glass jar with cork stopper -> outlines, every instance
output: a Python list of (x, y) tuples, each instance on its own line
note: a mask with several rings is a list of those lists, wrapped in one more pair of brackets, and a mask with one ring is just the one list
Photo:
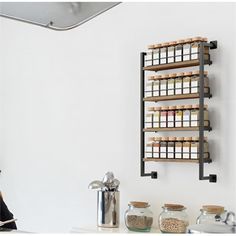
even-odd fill
[(125, 224), (128, 229), (132, 231), (149, 232), (151, 229), (153, 222), (153, 214), (151, 210), (150, 211), (150, 206), (148, 202), (141, 202), (133, 201), (128, 204), (129, 207), (127, 211), (126, 209), (125, 216)]

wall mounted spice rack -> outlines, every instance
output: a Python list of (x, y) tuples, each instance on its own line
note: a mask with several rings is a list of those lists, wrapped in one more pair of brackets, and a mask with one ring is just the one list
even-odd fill
[[(204, 71), (204, 66), (212, 64), (210, 54), (210, 50), (217, 48), (217, 41), (212, 41), (208, 42), (207, 38), (196, 37), (167, 43), (152, 45), (148, 46), (149, 51), (141, 53), (140, 58), (141, 66), (140, 70), (141, 106), (141, 127), (140, 131), (141, 141), (141, 150), (140, 160), (141, 176), (149, 176), (156, 179), (158, 176), (157, 170), (150, 173), (145, 173), (145, 163), (150, 161), (161, 162), (199, 163), (199, 180), (209, 180), (209, 182), (216, 182), (218, 177), (214, 174), (204, 175), (204, 164), (212, 162), (209, 152), (205, 153), (205, 144), (204, 131), (212, 131), (209, 120), (205, 120), (204, 98), (212, 98), (208, 81), (207, 72)], [(191, 126), (191, 122), (188, 127), (181, 126), (176, 128), (174, 119), (174, 125), (168, 126), (168, 121), (163, 128), (162, 122), (159, 117), (159, 124), (155, 126), (154, 116), (151, 116), (148, 128), (147, 126), (145, 106), (146, 102), (154, 102), (178, 100), (184, 99), (199, 99), (199, 113), (196, 121), (198, 126)], [(176, 141), (172, 142), (174, 148), (172, 152), (168, 152), (168, 148), (163, 153), (159, 148), (159, 152), (154, 152), (155, 145), (160, 148), (160, 144), (151, 145), (152, 150), (150, 158), (146, 156), (145, 147), (149, 147), (146, 144), (146, 132), (161, 132), (164, 131), (195, 131), (199, 132), (199, 138), (197, 152), (194, 153), (198, 158), (191, 158), (191, 151), (189, 158), (182, 158), (187, 155), (185, 151), (177, 152), (175, 150)], [(190, 67), (194, 67), (199, 66), (199, 71), (180, 73), (175, 73), (167, 75), (156, 75), (147, 77), (146, 72), (151, 71), (157, 72), (162, 71)], [(176, 155), (181, 155), (181, 158), (176, 158)], [(167, 148), (170, 142), (166, 142)], [(148, 81), (146, 88), (145, 81)]]

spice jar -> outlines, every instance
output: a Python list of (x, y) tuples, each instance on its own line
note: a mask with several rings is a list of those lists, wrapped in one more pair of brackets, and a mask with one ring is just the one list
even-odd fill
[(169, 137), (168, 146), (168, 154), (167, 158), (173, 159), (174, 157), (175, 149), (175, 145), (176, 137)]
[(184, 137), (183, 148), (183, 159), (190, 159), (190, 152), (192, 137)]
[(167, 73), (166, 75), (162, 75), (161, 77), (160, 84), (160, 96), (166, 96), (167, 94), (167, 80), (169, 76)]
[(167, 137), (162, 137), (160, 143), (160, 158), (167, 158), (167, 150), (168, 142), (169, 138)]
[(167, 62), (168, 48), (167, 49), (168, 43), (164, 43), (162, 44), (161, 45), (161, 64), (166, 64)]
[(146, 128), (153, 128), (153, 112), (150, 112), (146, 114), (146, 118), (145, 122)]
[(156, 60), (155, 61), (156, 65), (160, 65), (161, 63), (161, 50), (162, 44), (155, 44), (154, 46), (156, 50), (158, 55), (156, 56)]
[(153, 157), (156, 158), (160, 158), (160, 145), (161, 137), (154, 137), (153, 140), (154, 140), (153, 147)]
[(162, 233), (185, 233), (188, 225), (189, 225), (188, 215), (186, 214), (185, 209), (186, 209), (183, 205), (173, 204), (165, 204), (162, 208), (163, 208), (163, 210), (159, 217), (159, 227)]
[(189, 158), (194, 159), (198, 159), (199, 155), (198, 153), (199, 151), (199, 137), (192, 137), (191, 148), (191, 153), (190, 151), (191, 155), (191, 157)]
[[(199, 106), (197, 103), (196, 105), (192, 105), (191, 114), (191, 127), (195, 127), (199, 126)], [(206, 128), (209, 124), (209, 114), (207, 108), (208, 110), (208, 106), (206, 105), (204, 105), (204, 126), (206, 126)]]
[(176, 47), (175, 45), (175, 50), (176, 54), (175, 61), (178, 62), (183, 61), (183, 48), (184, 40), (178, 40), (177, 43)]
[(159, 50), (160, 49), (156, 48), (152, 51), (153, 53), (152, 57), (153, 59), (153, 65), (159, 65)]
[(175, 115), (176, 106), (169, 106), (169, 108), (167, 114), (167, 126), (170, 128), (174, 127), (174, 123)]
[[(198, 93), (199, 91), (199, 83), (200, 79), (199, 74), (201, 72), (197, 71), (193, 71), (192, 73), (191, 80), (191, 93)], [(206, 71), (204, 71), (204, 92), (206, 93), (208, 92), (209, 84), (208, 72)]]
[(160, 96), (160, 81), (161, 75), (156, 75), (158, 76), (154, 76), (153, 89), (153, 96)]
[(181, 94), (182, 94), (183, 80), (184, 73), (180, 72), (182, 73), (178, 73), (176, 74), (177, 78), (175, 80), (175, 93), (176, 95)]
[(178, 159), (182, 159), (183, 149), (183, 145), (184, 137), (178, 137), (176, 138), (175, 149), (175, 158)]
[[(199, 59), (200, 46), (200, 42), (207, 42), (208, 40), (207, 38), (197, 37), (193, 38), (192, 37), (191, 52), (191, 60)], [(208, 57), (209, 51), (209, 47), (204, 47), (204, 59), (208, 60), (209, 59)]]
[(190, 84), (192, 72), (186, 72), (184, 73), (183, 84), (183, 94), (188, 94), (192, 93), (190, 91)]
[(147, 143), (145, 149), (145, 158), (152, 158), (153, 156), (153, 150), (154, 152), (153, 147), (154, 149), (153, 144), (153, 142), (149, 143)]
[(150, 51), (146, 53), (144, 62), (144, 66), (151, 66), (152, 64), (153, 53), (154, 52)]
[(224, 215), (226, 212), (223, 206), (211, 205), (204, 205), (200, 211), (201, 211), (201, 213), (197, 219), (197, 224), (213, 224), (221, 222), (225, 217), (224, 216)]
[(170, 74), (169, 77), (168, 82), (167, 80), (168, 84), (168, 88), (167, 93), (169, 95), (174, 95), (174, 89), (175, 91), (174, 87), (175, 79), (174, 78), (176, 77), (176, 73), (172, 73), (174, 74)]
[(191, 121), (190, 117), (191, 113), (192, 105), (186, 105), (184, 106), (183, 115), (183, 127), (190, 127), (190, 119)]
[(180, 105), (182, 106), (176, 106), (175, 117), (175, 127), (182, 127), (183, 125), (183, 112), (184, 106)]
[(160, 115), (160, 127), (165, 128), (167, 127), (167, 118), (168, 110), (168, 106), (163, 106), (162, 108), (161, 106)]
[(127, 205), (129, 206), (128, 210), (126, 210), (125, 215), (125, 222), (126, 226), (129, 230), (134, 231), (149, 232), (153, 223), (153, 214), (149, 208), (151, 206), (146, 202), (131, 202)]
[(169, 42), (168, 47), (168, 63), (173, 63), (174, 61), (174, 54), (175, 46), (177, 42), (178, 41), (171, 41), (173, 42)]
[(149, 80), (146, 84), (145, 97), (152, 97), (153, 95), (153, 81), (150, 80), (154, 77), (149, 76), (151, 77), (148, 77), (148, 81)]
[(184, 40), (183, 50), (184, 56), (183, 55), (183, 60), (186, 61), (190, 60), (190, 50), (192, 39), (190, 38)]

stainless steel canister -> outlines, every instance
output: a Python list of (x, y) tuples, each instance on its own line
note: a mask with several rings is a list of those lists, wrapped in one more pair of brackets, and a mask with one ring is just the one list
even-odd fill
[(103, 191), (101, 190), (97, 192), (97, 224), (99, 227), (103, 227), (114, 228), (119, 227), (119, 208), (120, 210), (119, 201), (119, 191)]

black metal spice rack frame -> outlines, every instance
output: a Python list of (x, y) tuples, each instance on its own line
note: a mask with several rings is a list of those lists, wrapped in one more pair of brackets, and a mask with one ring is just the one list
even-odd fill
[[(204, 126), (204, 97), (210, 98), (212, 94), (208, 93), (206, 94), (204, 90), (204, 66), (213, 64), (212, 63), (209, 52), (206, 56), (205, 48), (213, 49), (217, 49), (217, 41), (212, 41), (208, 42), (199, 42), (199, 46), (198, 59), (191, 60), (191, 48), (189, 55), (190, 60), (184, 62), (184, 56), (181, 57), (181, 61), (176, 62), (175, 57), (176, 53), (174, 48), (174, 62), (156, 65), (146, 66), (145, 68), (145, 60), (146, 52), (142, 52), (140, 55), (140, 66), (141, 64), (140, 73), (140, 96), (141, 94), (140, 105), (141, 116), (140, 123), (140, 139), (141, 143), (140, 148), (140, 168), (141, 176), (149, 176), (152, 178), (157, 179), (158, 175), (157, 171), (153, 171), (150, 173), (145, 173), (145, 162), (148, 160), (145, 160), (145, 143), (146, 145), (145, 136), (146, 131), (145, 128), (145, 102), (148, 101), (154, 101), (152, 102), (171, 100), (175, 100), (174, 97), (172, 99), (168, 99), (168, 96), (165, 96), (165, 99), (160, 96), (158, 101), (158, 97), (151, 99), (145, 98), (145, 71), (153, 71), (158, 72), (158, 71), (174, 69), (183, 68), (188, 67), (199, 66), (199, 93), (194, 96), (187, 96), (187, 97), (192, 99), (197, 98), (199, 99), (199, 126), (194, 129), (190, 129), (194, 127), (192, 127), (188, 130), (195, 130), (199, 132), (199, 160), (197, 160), (199, 167), (199, 180), (209, 180), (209, 182), (217, 182), (217, 175), (214, 174), (204, 175), (204, 163), (206, 162), (204, 156), (204, 132), (206, 129)], [(166, 46), (166, 62), (168, 62), (167, 57), (168, 59), (168, 46)], [(175, 99), (186, 99), (186, 95), (182, 97), (180, 95)], [(175, 128), (166, 129), (166, 131), (174, 131), (177, 129)], [(184, 131), (189, 129), (180, 128), (176, 130), (180, 130)], [(166, 128), (160, 128), (159, 131), (163, 130)], [(159, 130), (153, 130), (154, 133)], [(183, 54), (183, 48), (182, 51)]]

